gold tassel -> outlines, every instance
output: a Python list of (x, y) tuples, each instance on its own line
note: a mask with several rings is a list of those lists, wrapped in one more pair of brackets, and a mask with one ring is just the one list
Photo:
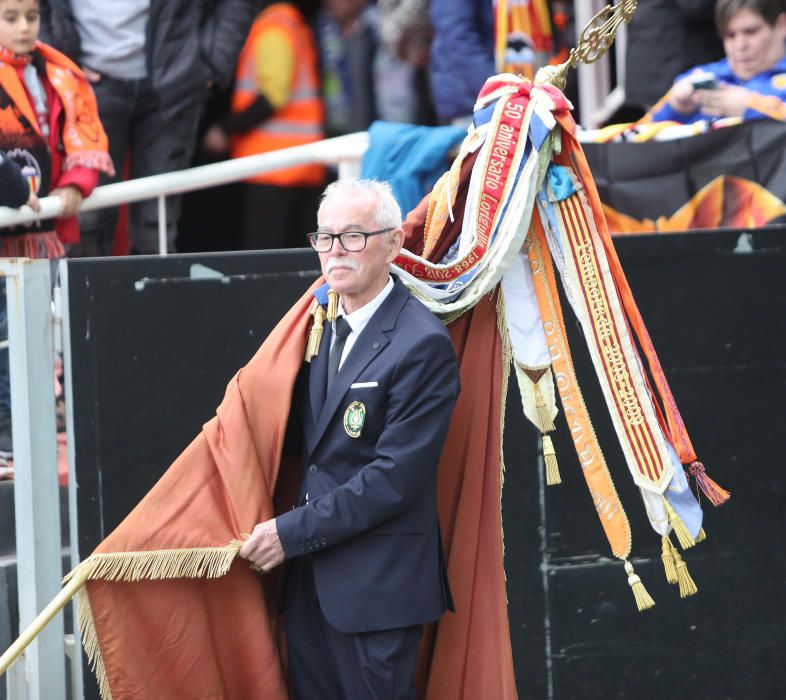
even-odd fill
[(707, 538), (705, 530), (703, 528), (700, 528), (699, 532), (695, 540), (697, 544), (704, 541)]
[(305, 361), (310, 363), (313, 358), (318, 354), (321, 343), (324, 327), (325, 312), (322, 306), (317, 301), (312, 313), (314, 320), (309, 335), (305, 355)]
[(562, 483), (553, 443), (549, 435), (542, 435), (542, 447), (546, 470), (546, 483), (550, 486), (557, 485)]
[(681, 599), (696, 594), (698, 590), (696, 585), (689, 573), (685, 562), (675, 547), (673, 552)]
[(667, 535), (662, 538), (662, 552), (661, 556), (665, 571), (666, 579), (669, 584), (674, 584), (678, 583), (677, 573), (675, 567), (675, 560), (673, 552), (673, 547)]
[(328, 292), (328, 299), (327, 312), (326, 317), (327, 321), (332, 323), (336, 318), (338, 310), (338, 305), (339, 297), (338, 293), (331, 289)]
[(663, 500), (669, 523), (672, 527), (682, 548), (685, 549), (695, 546), (696, 542), (688, 530), (685, 524), (668, 501), (664, 495)]
[(629, 561), (625, 560), (625, 570), (628, 575), (628, 582), (633, 592), (637, 607), (640, 612), (651, 608), (656, 604), (645, 588), (639, 576), (635, 574), (633, 567)]
[(534, 392), (536, 403), (536, 410), (538, 418), (539, 428), (542, 433), (552, 432), (556, 429), (553, 421), (551, 417), (538, 382), (534, 382)]

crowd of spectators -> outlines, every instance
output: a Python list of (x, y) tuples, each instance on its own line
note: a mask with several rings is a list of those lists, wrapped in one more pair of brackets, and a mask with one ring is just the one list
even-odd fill
[[(262, 152), (367, 129), (376, 120), (426, 125), (468, 124), (478, 90), (488, 76), (507, 68), (528, 74), (528, 66), (564, 59), (574, 39), (572, 3), (565, 0), (295, 0), (288, 2), (245, 0), (116, 0), (108, 13), (102, 0), (0, 0), (7, 7), (29, 4), (40, 10), (40, 37), (79, 65), (95, 94), (114, 169), (100, 168), (99, 184), (177, 170), (192, 165)], [(626, 108), (637, 118), (687, 121), (730, 114), (782, 116), (778, 103), (757, 96), (782, 98), (785, 17), (782, 0), (642, 0), (629, 28), (625, 76)], [(321, 167), (305, 166), (255, 177), (245, 183), (187, 197), (181, 219), (181, 197), (167, 200), (167, 230), (169, 251), (299, 247), (314, 218), (319, 191), (332, 174)], [(107, 255), (113, 252), (154, 253), (158, 251), (158, 209), (155, 200), (129, 205), (125, 225), (127, 247), (117, 245), (118, 209), (97, 210), (80, 215), (81, 238), (66, 241), (65, 252), (71, 256)], [(73, 210), (90, 190), (82, 183), (75, 188), (80, 196), (69, 203)], [(702, 76), (713, 75), (711, 83), (696, 82), (696, 64)], [(508, 36), (500, 43), (501, 22)], [(761, 53), (757, 63), (747, 55)]]

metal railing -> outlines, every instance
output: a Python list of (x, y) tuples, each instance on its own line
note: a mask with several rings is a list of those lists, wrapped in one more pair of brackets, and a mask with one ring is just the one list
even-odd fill
[[(338, 166), (339, 178), (357, 175), (363, 154), (368, 148), (368, 132), (357, 133), (253, 156), (235, 159), (98, 187), (83, 203), (80, 211), (87, 211), (150, 199), (158, 199), (158, 222), (159, 254), (167, 254), (166, 215), (166, 197), (191, 191), (213, 187), (242, 180), (255, 175), (293, 166), (315, 163)], [(41, 198), (41, 211), (37, 213), (26, 206), (16, 209), (0, 207), (0, 228), (56, 217), (62, 205), (58, 196)]]
[[(53, 331), (51, 301), (50, 264), (49, 260), (0, 259), (0, 284), (6, 285), (9, 339), (10, 382), (14, 462), (14, 490), (17, 583), (20, 632), (30, 623), (60, 589), (62, 559), (55, 420)], [(9, 670), (6, 681), (9, 697), (13, 700), (65, 700), (64, 645), (64, 621), (59, 617), (26, 649), (22, 659)]]
[[(60, 589), (61, 571), (60, 528), (53, 380), (53, 349), (62, 344), (53, 337), (58, 326), (51, 307), (50, 264), (48, 260), (0, 259), (0, 284), (7, 284), (10, 363), (15, 479), (14, 486), (18, 592), (20, 632)], [(363, 132), (278, 151), (102, 186), (83, 202), (82, 212), (149, 199), (159, 200), (159, 253), (167, 254), (166, 221), (166, 197), (234, 182), (254, 175), (286, 167), (317, 162), (337, 166), (340, 178), (359, 174), (360, 162), (368, 146), (368, 134)], [(29, 647), (1, 680), (13, 700), (66, 700), (66, 690), (63, 661), (65, 650), (63, 622), (59, 616)], [(18, 209), (0, 208), (0, 228), (55, 217), (61, 208), (60, 197), (42, 197), (40, 213), (25, 206)], [(82, 696), (81, 651), (71, 643), (72, 694)], [(73, 479), (73, 455), (69, 454), (69, 470)], [(70, 386), (67, 381), (68, 405), (72, 411)], [(69, 509), (75, 521), (75, 509)]]

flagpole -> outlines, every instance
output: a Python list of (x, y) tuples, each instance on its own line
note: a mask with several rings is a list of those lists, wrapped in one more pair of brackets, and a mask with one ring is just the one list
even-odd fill
[(57, 614), (75, 595), (88, 578), (88, 570), (83, 567), (81, 571), (76, 572), (59, 593), (34, 620), (0, 658), (0, 676), (2, 676), (24, 651), (35, 638)]

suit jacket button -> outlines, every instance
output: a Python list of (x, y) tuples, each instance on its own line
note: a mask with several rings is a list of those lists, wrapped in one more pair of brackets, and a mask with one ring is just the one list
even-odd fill
[(317, 465), (313, 464), (311, 464), (308, 468), (309, 473), (314, 474), (316, 474), (318, 470), (318, 469)]
[(372, 346), (372, 349), (378, 349), (380, 345), (378, 342), (374, 342)]

